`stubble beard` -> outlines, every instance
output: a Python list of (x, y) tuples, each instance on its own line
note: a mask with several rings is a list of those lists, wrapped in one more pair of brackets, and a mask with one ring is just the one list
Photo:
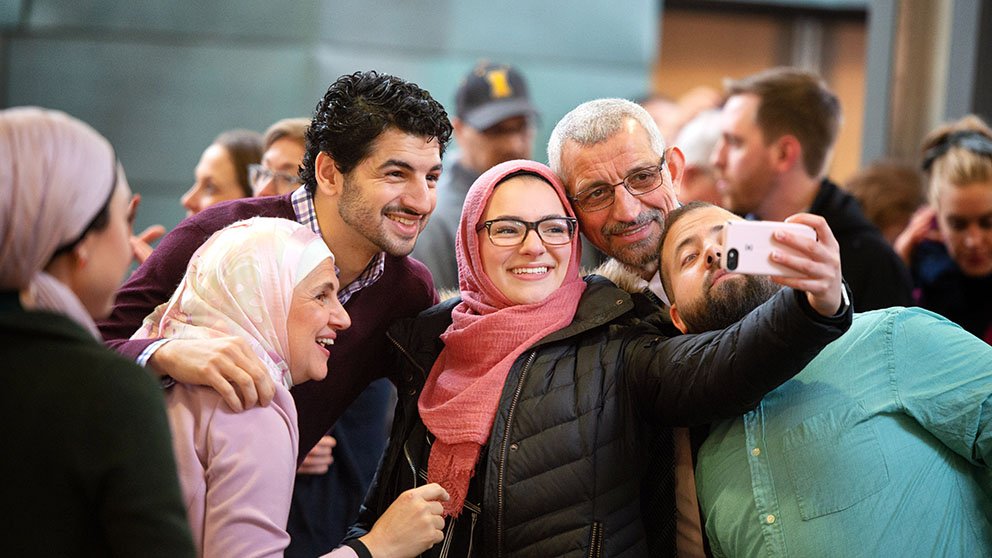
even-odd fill
[(339, 215), (345, 223), (381, 250), (392, 256), (401, 257), (409, 255), (413, 250), (416, 240), (426, 224), (426, 219), (421, 221), (417, 236), (411, 241), (396, 238), (386, 231), (386, 214), (392, 212), (401, 213), (406, 210), (397, 204), (387, 205), (377, 212), (362, 194), (361, 189), (353, 180), (346, 176), (344, 180), (344, 185), (338, 206)]

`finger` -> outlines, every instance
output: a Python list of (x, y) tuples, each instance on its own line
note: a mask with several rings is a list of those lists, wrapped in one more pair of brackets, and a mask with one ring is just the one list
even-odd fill
[(337, 443), (337, 441), (335, 437), (329, 435), (323, 437), (322, 440), (327, 440), (328, 444), (332, 448), (336, 447)]
[(440, 484), (434, 483), (430, 483), (411, 490), (417, 495), (425, 500), (434, 501), (446, 501), (450, 498), (447, 492)]
[(275, 384), (268, 371), (257, 355), (253, 352), (245, 341), (239, 338), (234, 338), (234, 344), (236, 348), (235, 365), (245, 374), (237, 376), (238, 385), (244, 390), (243, 396), (250, 396), (251, 402), (245, 401), (248, 407), (254, 406), (256, 403), (262, 406), (267, 406), (273, 398), (275, 393)]
[(425, 509), (433, 515), (437, 516), (441, 516), (443, 513), (443, 508), (442, 504), (438, 501), (427, 501)]
[(818, 242), (828, 247), (838, 246), (835, 236), (824, 218), (820, 216), (807, 213), (801, 213), (788, 217), (785, 221), (791, 223), (799, 223), (809, 226), (815, 230)]
[(153, 225), (148, 227), (138, 234), (137, 238), (147, 243), (151, 243), (160, 238), (166, 233), (166, 229), (161, 225)]
[(133, 259), (137, 261), (140, 264), (147, 260), (153, 250), (150, 245), (138, 238), (132, 236), (129, 240)]
[(771, 252), (770, 257), (771, 261), (794, 272), (804, 278), (816, 278), (820, 279), (834, 274), (829, 268), (822, 263), (808, 257), (792, 255), (782, 250), (775, 249)]
[(306, 464), (301, 465), (297, 472), (298, 474), (315, 475), (322, 475), (326, 473), (329, 469), (329, 467), (325, 465), (321, 466), (321, 465), (308, 464), (304, 463)]
[(445, 522), (444, 518), (439, 515), (435, 515), (431, 517), (432, 526), (440, 532), (443, 530)]
[(233, 412), (242, 412), (245, 408), (236, 391), (228, 380), (222, 375), (218, 373), (214, 373), (209, 376), (208, 383), (213, 389), (219, 393), (224, 401)]

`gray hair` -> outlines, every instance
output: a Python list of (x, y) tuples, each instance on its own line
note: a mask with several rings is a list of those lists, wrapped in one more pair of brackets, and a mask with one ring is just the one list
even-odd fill
[(564, 182), (568, 181), (562, 167), (562, 149), (567, 141), (572, 141), (584, 146), (593, 145), (605, 141), (621, 131), (622, 126), (627, 119), (632, 119), (639, 123), (649, 136), (652, 149), (660, 156), (665, 152), (666, 144), (655, 122), (643, 107), (626, 99), (614, 98), (593, 100), (583, 103), (561, 118), (551, 133), (547, 149), (549, 166)]

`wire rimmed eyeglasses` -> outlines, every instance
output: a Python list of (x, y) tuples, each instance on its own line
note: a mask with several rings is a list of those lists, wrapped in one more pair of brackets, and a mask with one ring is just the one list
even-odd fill
[(651, 166), (638, 169), (625, 176), (622, 181), (614, 184), (597, 184), (584, 189), (575, 195), (568, 197), (575, 207), (585, 212), (591, 212), (604, 209), (612, 205), (615, 201), (615, 191), (617, 187), (622, 185), (632, 196), (639, 196), (652, 192), (661, 186), (663, 182), (661, 171), (666, 162), (664, 152), (657, 166)]
[(278, 171), (274, 171), (259, 164), (248, 164), (249, 178), (249, 182), (252, 188), (253, 194), (256, 195), (271, 181), (275, 180), (277, 191), (280, 193), (294, 189), (302, 185), (303, 181), (298, 175)]

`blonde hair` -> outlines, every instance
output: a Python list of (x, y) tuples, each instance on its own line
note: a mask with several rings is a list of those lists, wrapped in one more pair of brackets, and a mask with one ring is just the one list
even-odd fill
[(301, 145), (305, 145), (305, 134), (311, 122), (309, 118), (287, 118), (278, 121), (270, 126), (264, 134), (264, 149), (267, 150), (272, 144), (281, 139), (286, 138), (299, 142)]
[(967, 115), (959, 120), (942, 125), (928, 135), (924, 140), (922, 148), (922, 163), (924, 170), (928, 172), (928, 197), (931, 204), (935, 206), (944, 185), (962, 186), (977, 182), (992, 182), (992, 130), (982, 119), (975, 115)]

